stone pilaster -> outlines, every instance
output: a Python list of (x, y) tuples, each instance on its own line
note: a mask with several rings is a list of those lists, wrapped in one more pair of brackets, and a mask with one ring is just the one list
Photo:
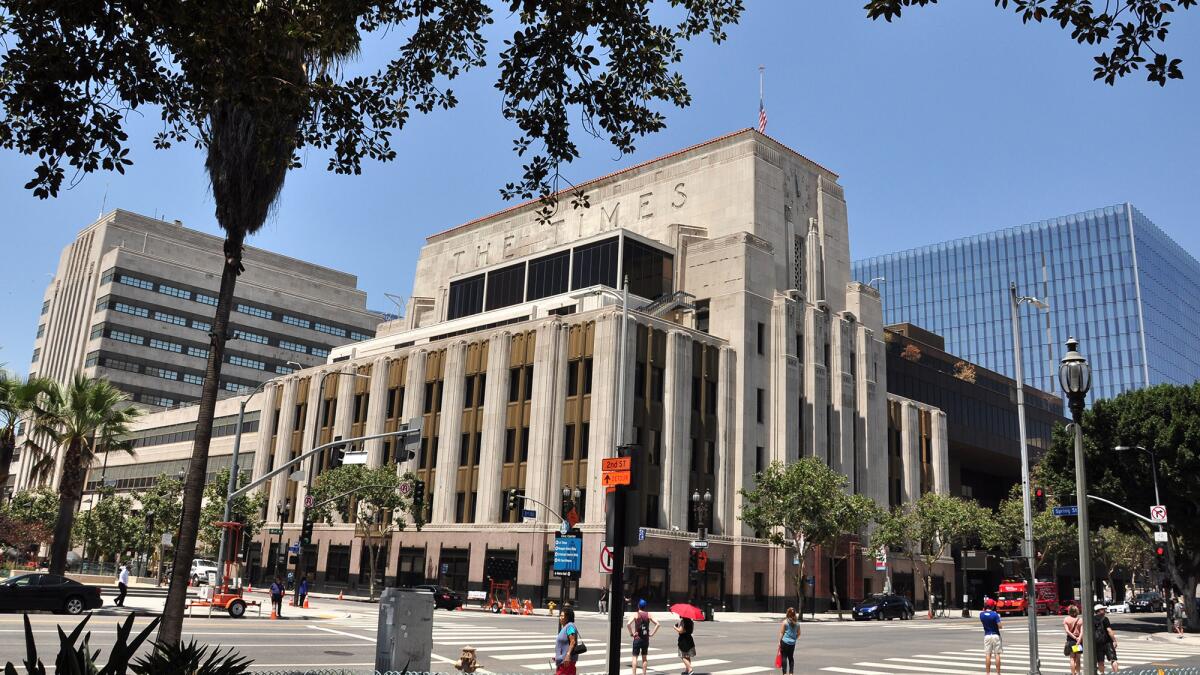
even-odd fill
[(662, 473), (660, 522), (668, 529), (675, 525), (682, 530), (687, 530), (688, 506), (688, 489), (687, 480), (691, 449), (690, 435), (692, 386), (692, 339), (686, 332), (673, 330), (667, 333), (666, 347), (665, 382), (663, 404), (664, 415)]
[[(375, 359), (372, 364), (367, 417), (365, 427), (365, 435), (371, 435), (382, 433), (385, 425), (387, 405), (389, 360), (385, 355)], [(367, 454), (367, 465), (371, 468), (376, 468), (383, 465), (383, 443), (387, 440), (395, 447), (403, 445), (403, 441), (394, 437), (390, 439), (377, 439), (365, 441), (365, 447)]]
[[(290, 378), (284, 381), (281, 401), (279, 431), (274, 456), (273, 466), (277, 468), (289, 461), (291, 452), (291, 442), (293, 431), (299, 386), (298, 379)], [(285, 497), (289, 474), (285, 472), (271, 479), (270, 484), (269, 501), (267, 511), (267, 521), (273, 521), (280, 505)], [(265, 467), (263, 473), (267, 473)]]
[(601, 483), (601, 459), (614, 456), (617, 443), (615, 439), (616, 391), (618, 368), (618, 343), (620, 319), (620, 311), (597, 318), (594, 337), (593, 358), (593, 382), (590, 436), (590, 448), (586, 510), (586, 522), (602, 522), (604, 518), (605, 493)]
[(939, 409), (931, 411), (931, 458), (933, 490), (939, 494), (947, 495), (950, 491), (948, 448), (948, 432), (945, 412)]
[[(425, 375), (428, 353), (424, 348), (410, 352), (408, 358), (405, 385), (405, 397), (402, 419), (409, 420), (422, 417), (424, 401), (424, 393)], [(399, 470), (402, 472), (415, 470), (420, 457), (418, 452), (417, 457), (400, 463)], [(426, 499), (430, 498), (427, 494)]]
[(904, 502), (916, 501), (920, 496), (920, 473), (921, 469), (920, 446), (919, 411), (916, 405), (909, 401), (904, 401), (902, 405), (902, 428), (901, 432)]
[(886, 378), (886, 370), (883, 363), (883, 344), (876, 339), (873, 331), (860, 324), (856, 336), (862, 366), (857, 374), (857, 389), (858, 409), (861, 413), (857, 423), (861, 425), (861, 431), (859, 436), (858, 491), (872, 498), (879, 504), (886, 504), (888, 500), (888, 478), (886, 385), (877, 381), (877, 377)]
[[(277, 414), (275, 408), (284, 385), (274, 383), (264, 388), (262, 394), (256, 448), (250, 474), (252, 480), (266, 473), (270, 463), (271, 441)], [(239, 463), (244, 469), (245, 465), (244, 459), (239, 459)]]
[(464, 385), (466, 343), (461, 341), (447, 347), (443, 369), (442, 394), (436, 479), (433, 487), (431, 521), (435, 523), (453, 523), (455, 515), (455, 486), (460, 455)]
[[(348, 366), (339, 370), (340, 375), (330, 375), (326, 387), (328, 389), (336, 387), (337, 397), (334, 404), (336, 413), (331, 438), (331, 442), (335, 437), (350, 438), (353, 419), (355, 390), (358, 378), (355, 374), (358, 369), (354, 366)], [(348, 447), (344, 450), (359, 450)], [(328, 465), (324, 468), (328, 469)]]
[(505, 416), (508, 386), (512, 334), (507, 331), (491, 336), (489, 343), (480, 455), (480, 461), (475, 510), (475, 520), (478, 524), (499, 522), (500, 510), (500, 494), (503, 465), (503, 448), (505, 436)]
[(797, 302), (785, 294), (776, 294), (772, 305), (768, 352), (771, 360), (769, 371), (770, 429), (770, 444), (767, 461), (794, 462), (799, 456), (800, 436), (797, 424), (799, 401), (796, 393), (800, 391), (801, 375), (795, 345), (797, 310)]
[(717, 454), (715, 464), (716, 474), (714, 479), (717, 486), (714, 496), (714, 533), (720, 534), (735, 535), (747, 532), (748, 528), (742, 527), (742, 532), (737, 531), (735, 514), (740, 511), (742, 498), (738, 491), (741, 487), (750, 487), (740, 483), (741, 476), (735, 470), (735, 456), (742, 420), (737, 416), (738, 402), (734, 394), (737, 383), (737, 354), (732, 347), (722, 347), (719, 354), (718, 403), (718, 434), (716, 446)]
[[(559, 351), (561, 346), (560, 333), (563, 324), (559, 321), (545, 323), (537, 328), (533, 372), (534, 380), (530, 416), (530, 448), (526, 474), (525, 495), (555, 508), (559, 501), (557, 482), (552, 483), (556, 476), (561, 476), (562, 415), (555, 417), (557, 394), (565, 372), (561, 373)], [(554, 522), (555, 518), (545, 509), (536, 506), (541, 522)]]
[[(302, 454), (311, 450), (316, 446), (316, 432), (321, 421), (320, 415), (321, 411), (323, 394), (322, 390), (332, 386), (337, 386), (336, 380), (341, 378), (334, 375), (326, 376), (326, 371), (313, 374), (313, 379), (310, 383), (308, 395), (306, 421), (302, 437), (301, 447), (297, 454)], [(296, 506), (302, 504), (307, 492), (307, 480), (316, 478), (314, 471), (314, 458), (310, 457), (299, 464), (304, 477), (297, 485), (295, 501), (292, 505), (292, 522), (302, 522), (302, 509)]]
[(824, 359), (824, 345), (828, 335), (828, 314), (810, 305), (805, 308), (806, 339), (803, 344), (806, 351), (804, 377), (805, 406), (803, 412), (806, 455), (815, 456), (828, 464), (830, 458), (827, 440), (826, 425), (829, 397), (829, 376)]

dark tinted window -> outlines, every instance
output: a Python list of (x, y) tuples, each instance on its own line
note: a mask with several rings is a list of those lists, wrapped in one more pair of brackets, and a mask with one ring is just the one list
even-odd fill
[(490, 272), (487, 276), (486, 307), (490, 310), (522, 303), (523, 299), (525, 280), (525, 265), (523, 263)]
[(451, 282), (449, 290), (449, 304), (447, 314), (448, 319), (454, 319), (479, 313), (483, 310), (483, 298), (484, 276), (483, 274)]
[(667, 253), (628, 238), (624, 240), (623, 259), (624, 264), (622, 268), (629, 279), (631, 293), (649, 299), (657, 298), (672, 291), (673, 256)]
[(39, 585), (42, 586), (59, 586), (68, 584), (68, 580), (61, 576), (49, 574), (42, 576)]
[(572, 288), (576, 289), (601, 284), (617, 288), (617, 265), (618, 243), (615, 238), (574, 248), (574, 259), (572, 277)]
[(563, 293), (568, 290), (568, 277), (570, 258), (570, 251), (564, 251), (530, 261), (528, 265), (527, 282), (527, 300), (533, 300)]

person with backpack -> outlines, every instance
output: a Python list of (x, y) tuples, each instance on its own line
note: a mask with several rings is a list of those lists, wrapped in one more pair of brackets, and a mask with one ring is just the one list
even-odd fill
[(280, 576), (276, 576), (270, 588), (270, 592), (273, 611), (277, 618), (282, 618), (282, 603), (286, 588)]
[(637, 612), (626, 625), (633, 639), (633, 657), (631, 669), (631, 675), (637, 675), (638, 656), (640, 655), (643, 675), (647, 674), (647, 655), (650, 639), (657, 631), (660, 625), (646, 610), (646, 603), (645, 599), (639, 599)]
[(675, 625), (675, 629), (678, 635), (677, 642), (678, 651), (684, 667), (686, 675), (692, 675), (693, 671), (691, 661), (695, 657), (696, 653), (695, 644), (693, 636), (694, 626), (693, 620), (682, 616)]
[(786, 611), (786, 617), (780, 626), (779, 639), (779, 658), (782, 675), (789, 675), (794, 673), (794, 652), (800, 632), (800, 628), (795, 609), (789, 606)]
[(564, 608), (559, 615), (560, 630), (556, 638), (554, 663), (556, 670), (554, 675), (575, 675), (576, 671), (577, 650), (580, 645), (578, 630), (574, 622), (575, 616), (572, 608)]
[(1107, 659), (1113, 673), (1118, 672), (1119, 667), (1116, 649), (1118, 640), (1107, 615), (1107, 607), (1103, 604), (1098, 603), (1094, 605), (1093, 632), (1097, 669), (1097, 673), (1104, 673), (1104, 664)]

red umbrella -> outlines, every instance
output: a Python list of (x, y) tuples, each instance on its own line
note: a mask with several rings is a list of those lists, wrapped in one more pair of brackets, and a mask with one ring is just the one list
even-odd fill
[(671, 604), (670, 611), (682, 618), (686, 618), (698, 621), (704, 621), (704, 616), (703, 611), (699, 608), (693, 605), (685, 603)]

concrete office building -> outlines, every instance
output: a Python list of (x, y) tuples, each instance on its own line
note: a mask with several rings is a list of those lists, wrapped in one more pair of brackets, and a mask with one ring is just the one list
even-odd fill
[[(207, 360), (212, 316), (216, 304), (223, 262), (222, 238), (183, 227), (179, 221), (167, 222), (116, 209), (85, 228), (63, 251), (56, 274), (46, 290), (30, 368), (31, 373), (65, 383), (78, 373), (108, 379), (140, 405), (154, 409), (198, 401)], [(248, 246), (244, 254), (245, 272), (239, 277), (221, 386), (229, 395), (250, 389), (273, 377), (292, 372), (289, 360), (306, 367), (324, 362), (332, 347), (373, 337), (382, 315), (366, 310), (366, 294), (358, 288), (355, 276)], [(28, 481), (28, 467), (18, 474), (18, 486)]]
[(1124, 391), (1162, 383), (1190, 384), (1200, 378), (1200, 353), (1179, 346), (1194, 343), (1200, 311), (1200, 263), (1132, 205), (1122, 204), (855, 261), (854, 278), (866, 281), (881, 277), (885, 323), (912, 322), (945, 337), (948, 351), (1007, 376), (1015, 375), (1008, 284), (1016, 282), (1019, 294), (1049, 298), (1049, 328), (1045, 314), (1022, 309), (1023, 362), (1026, 382), (1047, 391), (1060, 393), (1057, 371), (1067, 337), (1075, 336), (1093, 368), (1093, 382), (1088, 401), (1112, 397)]
[[(623, 441), (637, 443), (646, 453), (645, 498), (635, 514), (648, 535), (629, 555), (628, 590), (658, 606), (698, 594), (730, 609), (778, 607), (791, 598), (791, 554), (769, 545), (740, 521), (741, 495), (767, 463), (815, 455), (848, 477), (852, 490), (889, 502), (886, 367), (878, 294), (850, 277), (846, 202), (835, 174), (768, 137), (746, 129), (586, 183), (590, 209), (561, 211), (550, 224), (537, 221), (538, 203), (519, 205), (431, 236), (421, 252), (405, 318), (380, 325), (378, 337), (332, 349), (328, 364), (279, 377), (250, 402), (256, 431), (243, 439), (247, 470), (258, 476), (319, 443), (394, 429), (413, 417), (422, 419), (421, 451), (411, 462), (399, 456), (398, 444), (380, 439), (365, 443), (370, 466), (396, 461), (427, 483), (428, 525), (395, 533), (378, 570), (387, 584), (442, 583), (463, 591), (487, 590), (487, 575), (509, 565), (515, 569), (515, 596), (541, 601), (564, 594), (590, 605), (608, 582), (598, 565), (605, 524), (600, 462)], [(304, 561), (319, 588), (353, 588), (368, 581), (369, 555), (350, 525), (318, 525)], [(577, 491), (584, 543), (581, 578), (561, 582), (550, 573), (556, 518), (540, 505), (526, 522), (504, 508), (504, 493), (512, 488), (560, 512), (564, 487)], [(161, 419), (171, 411), (140, 421), (137, 441), (164, 463), (186, 448), (187, 419)], [(689, 581), (687, 552), (699, 520), (689, 495), (707, 492), (714, 498), (705, 520), (711, 534), (708, 571), (698, 582)], [(298, 538), (302, 514), (293, 507), (278, 537), (262, 533), (250, 548), (251, 576), (270, 574), (277, 550)], [(906, 436), (901, 462), (920, 463), (936, 477), (925, 489), (949, 490), (945, 442), (921, 459), (916, 436)], [(303, 503), (305, 485), (275, 478), (268, 486), (267, 526), (276, 527), (280, 505)], [(851, 597), (883, 581), (857, 556), (846, 574)], [(816, 552), (812, 562), (819, 606), (828, 603), (827, 569)], [(619, 282), (628, 276), (631, 310), (623, 350)], [(117, 457), (107, 470), (156, 476), (155, 467), (124, 468), (131, 463)], [(327, 453), (309, 467), (318, 471), (338, 460)], [(903, 498), (915, 499), (923, 484), (909, 482)], [(227, 460), (216, 450), (209, 469)]]

